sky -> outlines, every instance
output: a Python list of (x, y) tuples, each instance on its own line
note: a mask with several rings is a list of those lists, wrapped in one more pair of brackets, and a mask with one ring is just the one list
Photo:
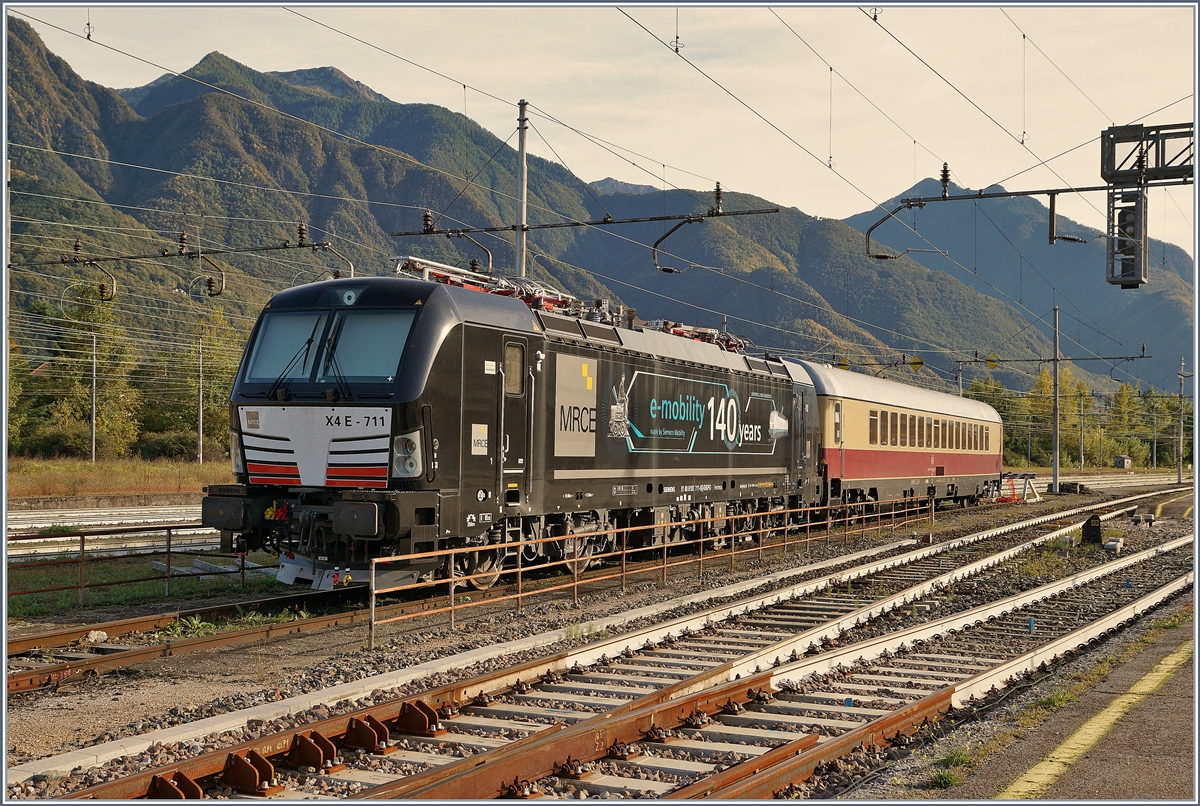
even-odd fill
[[(531, 104), (530, 153), (564, 164), (585, 182), (610, 177), (636, 184), (709, 190), (718, 180), (726, 191), (747, 193), (824, 218), (845, 218), (905, 192), (920, 178), (938, 177), (945, 161), (956, 184), (977, 190), (1000, 182), (1009, 191), (1101, 185), (1099, 134), (1111, 125), (1192, 123), (1196, 113), (1196, 4), (1001, 6), (977, 4), (877, 7), (836, 6), (458, 5), (52, 5), (6, 4), (6, 11), (29, 21), (48, 46), (84, 78), (115, 89), (145, 85), (169, 71), (183, 72), (214, 50), (261, 72), (334, 66), (396, 102), (437, 104), (472, 118), (504, 140), (515, 132), (519, 98)], [(1195, 185), (1150, 191), (1150, 235), (1196, 252)], [(1105, 227), (1105, 194), (1060, 194), (1058, 214), (1103, 231)]]

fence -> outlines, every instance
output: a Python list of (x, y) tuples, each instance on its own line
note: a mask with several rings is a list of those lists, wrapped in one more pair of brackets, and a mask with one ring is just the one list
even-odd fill
[[(211, 532), (211, 528), (195, 524), (175, 524), (170, 526), (152, 525), (121, 527), (15, 536), (8, 536), (8, 545), (26, 542), (63, 542), (65, 546), (55, 554), (75, 554), (79, 556), (51, 560), (15, 561), (10, 553), (6, 568), (10, 586), (14, 571), (24, 572), (30, 569), (78, 566), (77, 581), (71, 584), (7, 591), (7, 597), (53, 593), (74, 589), (78, 591), (78, 606), (84, 607), (85, 590), (161, 580), (164, 584), (164, 595), (171, 596), (171, 577), (180, 578), (179, 574), (173, 574), (173, 563), (177, 558), (191, 556), (210, 558), (228, 558), (238, 560), (238, 567), (227, 570), (204, 570), (201, 575), (206, 577), (238, 574), (244, 587), (247, 567), (244, 553), (228, 554), (173, 548), (172, 541), (177, 534), (202, 531)], [(163, 549), (140, 550), (136, 553), (142, 557), (165, 556), (165, 571), (133, 578), (101, 581), (86, 581), (89, 562), (95, 566), (102, 558), (111, 561), (114, 552), (121, 549), (110, 544), (88, 544), (89, 538), (97, 538), (139, 534), (162, 535), (165, 531), (165, 545)], [(78, 538), (77, 547), (65, 545), (67, 540)]]
[[(913, 522), (937, 517), (931, 501), (908, 498), (870, 504), (872, 514), (842, 507), (811, 507), (671, 522), (527, 539), (514, 543), (471, 546), (371, 560), (369, 582), (368, 646), (373, 649), (378, 625), (445, 612), (451, 629), (455, 629), (458, 612), (485, 604), (514, 600), (519, 613), (527, 597), (571, 589), (573, 601), (578, 601), (580, 584), (591, 585), (618, 579), (624, 592), (630, 576), (655, 574), (666, 584), (671, 570), (696, 564), (698, 575), (703, 575), (705, 563), (727, 563), (732, 571), (739, 557), (754, 553), (761, 560), (765, 548), (786, 552), (803, 544), (806, 550), (813, 539), (824, 540), (889, 530), (891, 534)], [(375, 617), (377, 596), (445, 588), (446, 604), (383, 619)], [(378, 583), (379, 570), (404, 563), (427, 564), (431, 562), (450, 569), (449, 577), (382, 587)], [(501, 573), (515, 575), (515, 592), (473, 601), (460, 601), (454, 590), (475, 580), (486, 580)], [(516, 548), (517, 566), (498, 571), (492, 567), (478, 573), (458, 573), (459, 559), (477, 553), (507, 552), (508, 548)], [(629, 533), (653, 529), (694, 529), (695, 539), (670, 544), (665, 538), (660, 545), (628, 546)], [(563, 558), (529, 565), (525, 560), (526, 548), (549, 543), (563, 544)], [(564, 556), (581, 545), (581, 539), (611, 536), (615, 545), (610, 551), (582, 556)], [(742, 528), (719, 534), (706, 534), (714, 522), (739, 522)], [(592, 564), (619, 562), (619, 569), (607, 569), (581, 579), (581, 574)], [(543, 573), (557, 567), (570, 574), (570, 581), (559, 582)], [(694, 554), (671, 557), (670, 548), (694, 547)], [(531, 588), (527, 588), (529, 571), (538, 572)], [(782, 520), (782, 524), (768, 523), (767, 519)], [(753, 544), (739, 549), (738, 542)], [(814, 538), (814, 526), (821, 532)], [(653, 554), (653, 564), (645, 559)]]

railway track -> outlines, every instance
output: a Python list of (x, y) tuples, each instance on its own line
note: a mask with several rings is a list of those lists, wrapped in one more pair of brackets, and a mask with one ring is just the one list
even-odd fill
[[(1026, 650), (1050, 631), (1060, 638), (1069, 625), (1058, 607), (1032, 615), (1034, 622), (994, 630), (989, 642), (967, 637), (933, 650), (925, 645), (938, 636), (969, 634), (1040, 600), (1124, 572), (1129, 580), (1114, 596), (1126, 608), (1163, 575), (1187, 566), (1169, 585), (1190, 585), (1190, 538), (1106, 563), (1036, 591), (971, 606), (988, 575), (1020, 553), (1071, 531), (1069, 526), (1020, 541), (987, 532), (868, 563), (762, 597), (590, 645), (585, 648), (281, 734), (76, 792), (73, 796), (111, 798), (176, 796), (231, 791), (301, 797), (316, 785), (337, 796), (361, 789), (366, 797), (478, 797), (560, 791), (566, 780), (589, 791), (658, 796), (681, 792), (725, 797), (732, 769), (755, 769), (759, 785), (779, 757), (812, 761), (851, 741), (844, 736), (891, 737), (976, 695), (965, 683), (989, 672), (993, 684), (1015, 674), (1014, 655), (1059, 653), (1065, 644)], [(859, 658), (895, 661), (851, 680), (832, 673), (838, 688), (823, 691), (806, 677), (852, 666)], [(956, 594), (958, 613), (936, 620)], [(1168, 569), (1137, 576), (1163, 557)], [(867, 642), (843, 647), (858, 632)], [(463, 747), (471, 750), (468, 762), (455, 759)], [(906, 618), (927, 623), (904, 628)]]
[(156, 506), (152, 507), (126, 507), (107, 510), (95, 509), (51, 510), (7, 510), (4, 515), (8, 534), (26, 534), (50, 527), (73, 527), (77, 529), (111, 527), (144, 524), (172, 524), (185, 523), (194, 524), (199, 521), (201, 506)]
[[(163, 640), (155, 639), (149, 643), (113, 643), (113, 639), (139, 633), (152, 633), (191, 621), (196, 622), (237, 619), (247, 613), (323, 607), (351, 600), (363, 593), (352, 588), (338, 591), (302, 593), (290, 596), (188, 611), (178, 611), (13, 638), (7, 645), (7, 692), (12, 693), (28, 692), (59, 685), (72, 679), (113, 670), (156, 659), (222, 647), (313, 632), (332, 627), (346, 627), (367, 623), (370, 610), (360, 609), (293, 618), (273, 623), (227, 629), (212, 634)], [(401, 603), (377, 608), (376, 617), (382, 619), (421, 612), (429, 605), (422, 603)], [(501, 587), (488, 592), (475, 592), (476, 597), (505, 597), (510, 591)], [(1070, 512), (1082, 512), (1107, 506), (1099, 504)], [(1145, 495), (1127, 499), (1131, 501), (1147, 499)], [(1033, 519), (1040, 522), (1062, 515)]]

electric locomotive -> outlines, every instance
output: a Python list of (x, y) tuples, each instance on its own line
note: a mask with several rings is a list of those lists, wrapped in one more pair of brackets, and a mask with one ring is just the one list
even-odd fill
[[(745, 539), (755, 529), (784, 527), (787, 511), (826, 503), (861, 505), (896, 492), (896, 480), (874, 472), (879, 460), (858, 456), (855, 432), (842, 418), (869, 398), (884, 400), (898, 388), (911, 391), (926, 408), (952, 412), (955, 398), (874, 379), (837, 385), (834, 371), (814, 364), (748, 356), (739, 340), (722, 331), (638, 320), (633, 310), (580, 301), (536, 282), (473, 272), (414, 258), (396, 258), (396, 276), (332, 280), (284, 290), (268, 302), (251, 334), (231, 396), (231, 454), (236, 484), (210, 486), (203, 501), (203, 523), (236, 538), (243, 549), (267, 548), (280, 554), (280, 581), (310, 580), (325, 588), (379, 556), (403, 556), (465, 546), (453, 570), (445, 559), (417, 559), (391, 572), (386, 584), (455, 574), (472, 576), (471, 584), (484, 588), (517, 562), (574, 559), (578, 568), (614, 544), (610, 530), (625, 530), (627, 545), (656, 545), (695, 539), (703, 519), (706, 536)], [(905, 478), (905, 494), (944, 498), (981, 495), (999, 474), (998, 454), (994, 472), (977, 463), (939, 486), (934, 464), (922, 483)], [(999, 418), (980, 409), (969, 412), (994, 424), (999, 447)]]

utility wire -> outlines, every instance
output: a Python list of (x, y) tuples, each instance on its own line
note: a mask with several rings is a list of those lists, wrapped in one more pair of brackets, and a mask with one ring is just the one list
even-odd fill
[(1115, 124), (1115, 118), (1108, 114), (1085, 92), (1058, 65), (1053, 59), (1041, 49), (1011, 17), (1002, 7), (998, 9), (1022, 35), (1023, 39), (1033, 46), (1065, 79), (1099, 111), (1102, 116), (1110, 122), (1110, 126)]
[[(746, 109), (753, 115), (762, 121), (817, 162), (825, 165), (824, 161), (790, 135), (759, 112), (742, 99), (680, 53), (675, 53), (676, 57), (684, 61), (689, 66)], [(872, 198), (852, 181), (834, 168), (830, 168), (831, 171), (875, 206), (882, 209), (881, 205)], [(670, 46), (638, 21), (620, 8), (616, 9), (668, 50), (672, 50)], [(1014, 300), (1005, 292), (987, 281), (980, 278), (983, 283), (1011, 302), (1017, 307), (1030, 313), (1029, 309), (1020, 301)], [(936, 250), (936, 246), (920, 233), (913, 230), (902, 220), (896, 219), (917, 237)], [(949, 261), (965, 272), (975, 275), (959, 262), (952, 258), (946, 257)], [(1117, 366), (1113, 365), (1114, 371), (1120, 371), (1129, 376), (1134, 377)]]

